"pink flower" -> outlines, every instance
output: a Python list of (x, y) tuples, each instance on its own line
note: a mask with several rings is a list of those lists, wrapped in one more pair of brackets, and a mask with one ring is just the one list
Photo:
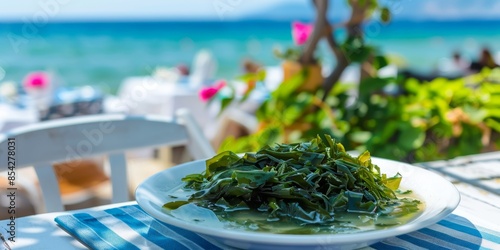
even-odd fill
[(206, 102), (215, 96), (219, 90), (226, 86), (226, 82), (224, 80), (220, 80), (213, 86), (202, 88), (199, 92), (199, 98), (204, 102)]
[(48, 74), (44, 72), (34, 72), (27, 75), (24, 80), (24, 87), (27, 89), (42, 89), (46, 88), (49, 84), (50, 79), (49, 78)]
[(214, 87), (218, 89), (219, 90), (226, 86), (227, 85), (225, 80), (220, 80), (217, 82), (216, 83)]
[(298, 22), (293, 22), (292, 25), (292, 36), (294, 41), (296, 45), (302, 45), (306, 43), (314, 28), (315, 27), (311, 24), (302, 23)]

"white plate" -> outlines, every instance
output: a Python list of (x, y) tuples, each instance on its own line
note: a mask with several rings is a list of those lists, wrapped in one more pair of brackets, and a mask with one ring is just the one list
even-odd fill
[(410, 189), (425, 202), (425, 209), (421, 215), (406, 224), (387, 229), (356, 233), (346, 234), (290, 235), (229, 230), (222, 228), (216, 229), (212, 227), (197, 223), (184, 221), (164, 212), (162, 204), (173, 199), (168, 197), (168, 193), (182, 185), (181, 178), (189, 174), (202, 172), (205, 168), (205, 161), (196, 161), (184, 164), (165, 170), (150, 177), (138, 186), (136, 193), (136, 199), (141, 208), (153, 217), (168, 224), (194, 232), (219, 245), (228, 246), (245, 249), (352, 249), (367, 246), (387, 238), (411, 232), (431, 225), (439, 221), (449, 214), (458, 206), (461, 196), (453, 184), (436, 174), (415, 166), (399, 162), (372, 157), (372, 162), (380, 167), (382, 172), (391, 176), (399, 172), (403, 177), (401, 185), (402, 190)]

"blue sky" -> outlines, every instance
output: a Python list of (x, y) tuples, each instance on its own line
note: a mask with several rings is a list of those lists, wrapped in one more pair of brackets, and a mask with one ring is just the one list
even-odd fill
[[(51, 20), (82, 19), (176, 19), (191, 20), (195, 19), (226, 20), (251, 18), (270, 19), (301, 19), (313, 16), (313, 10), (310, 4), (310, 0), (140, 0), (22, 0), (18, 1), (8, 0), (0, 0), (0, 20), (26, 20), (38, 18), (42, 20), (47, 17)], [(434, 19), (448, 20), (453, 19), (500, 19), (500, 1), (493, 0), (381, 0), (392, 8), (396, 19), (421, 19), (425, 20)], [(345, 17), (348, 13), (348, 9), (344, 6), (345, 0), (331, 0), (330, 16), (337, 17)]]

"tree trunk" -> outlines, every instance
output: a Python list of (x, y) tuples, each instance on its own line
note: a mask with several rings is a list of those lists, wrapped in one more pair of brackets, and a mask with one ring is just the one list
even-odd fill
[[(324, 80), (323, 85), (322, 83), (324, 93), (322, 100), (326, 99), (329, 93), (340, 79), (342, 74), (350, 63), (348, 58), (341, 49), (334, 36), (333, 28), (329, 23), (326, 17), (328, 6), (328, 0), (312, 0), (312, 1), (316, 8), (317, 15), (313, 32), (306, 45), (300, 60), (301, 63), (306, 65), (309, 64), (314, 63), (314, 52), (319, 41), (322, 37), (326, 37), (329, 46), (335, 56), (337, 63), (330, 73)], [(369, 6), (365, 1), (357, 0), (349, 0), (352, 10), (351, 17), (345, 25), (348, 33), (348, 39), (358, 38), (362, 38), (363, 36), (362, 24), (366, 17), (368, 12)]]
[(317, 16), (316, 21), (315, 19), (314, 29), (305, 46), (305, 48), (300, 58), (300, 62), (305, 65), (307, 65), (315, 62), (314, 57), (314, 52), (319, 41), (324, 34), (324, 30), (326, 25), (326, 15), (328, 7), (328, 0), (312, 0), (314, 5), (316, 6), (316, 10)]

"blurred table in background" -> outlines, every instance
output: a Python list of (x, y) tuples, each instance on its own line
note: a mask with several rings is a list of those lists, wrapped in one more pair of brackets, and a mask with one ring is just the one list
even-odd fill
[(100, 90), (90, 86), (85, 86), (78, 88), (61, 88), (56, 91), (49, 106), (45, 107), (37, 107), (39, 110), (39, 120), (41, 121), (57, 119), (68, 117), (99, 114), (104, 113), (103, 101), (104, 97)]
[(129, 114), (149, 115), (150, 114), (170, 117), (174, 117), (176, 110), (183, 108), (189, 109), (191, 113), (199, 124), (203, 126), (205, 133), (210, 133), (211, 125), (214, 123), (216, 114), (208, 109), (205, 103), (199, 99), (197, 89), (194, 89), (186, 83), (174, 82), (168, 82), (159, 78), (148, 76), (139, 77), (129, 77), (122, 83), (117, 94), (119, 99), (121, 100), (121, 104), (116, 104), (120, 108), (125, 108)]
[[(181, 81), (171, 81), (162, 77), (148, 76), (127, 77), (120, 86), (117, 95), (117, 101), (110, 105), (105, 105), (109, 108), (107, 112), (117, 112), (124, 111), (129, 114), (144, 115), (157, 115), (171, 118), (175, 117), (175, 112), (180, 109), (188, 109), (199, 125), (207, 138), (213, 138), (218, 128), (217, 111), (209, 108), (205, 102), (201, 101), (198, 95), (198, 90), (187, 82)], [(171, 162), (180, 162), (184, 160), (185, 152), (182, 147), (178, 148), (161, 148), (155, 156), (155, 151), (148, 149), (138, 150), (129, 153), (132, 157), (145, 158), (157, 157), (163, 162), (166, 168)]]
[(39, 120), (39, 115), (37, 110), (17, 107), (10, 104), (0, 103), (0, 134), (11, 129), (36, 122)]

